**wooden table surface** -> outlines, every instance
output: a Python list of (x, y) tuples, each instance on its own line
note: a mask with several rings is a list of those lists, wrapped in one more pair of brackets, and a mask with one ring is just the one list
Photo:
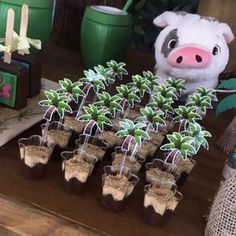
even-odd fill
[[(102, 166), (98, 171), (96, 175), (92, 175), (83, 193), (77, 196), (68, 194), (65, 190), (61, 183), (61, 164), (50, 161), (47, 174), (44, 180), (35, 182), (26, 179), (21, 175), (20, 170), (19, 150), (17, 144), (17, 139), (21, 137), (26, 137), (40, 132), (39, 124), (22, 134), (4, 146), (0, 150), (0, 192), (10, 198), (36, 206), (40, 209), (51, 214), (61, 216), (69, 221), (72, 221), (90, 232), (100, 235), (129, 235), (141, 236), (145, 235), (187, 236), (196, 236), (203, 235), (206, 222), (206, 218), (214, 196), (217, 191), (221, 179), (221, 175), (226, 155), (217, 148), (215, 144), (233, 117), (233, 113), (228, 112), (219, 118), (215, 117), (214, 111), (210, 111), (205, 118), (203, 124), (213, 135), (210, 140), (210, 151), (201, 150), (195, 158), (197, 164), (185, 184), (181, 190), (184, 196), (182, 201), (177, 208), (174, 215), (163, 229), (149, 227), (143, 220), (142, 216), (143, 210), (143, 197), (144, 173), (140, 175), (141, 180), (131, 197), (124, 211), (117, 214), (110, 212), (103, 208), (101, 201), (101, 184)], [(55, 45), (51, 45), (51, 48), (44, 57), (44, 76), (53, 80), (60, 79), (66, 76), (76, 78), (82, 74), (82, 64), (79, 55), (56, 47)], [(133, 53), (127, 56), (127, 61), (129, 70), (132, 74), (139, 73), (143, 70), (152, 69), (154, 60), (147, 55)]]

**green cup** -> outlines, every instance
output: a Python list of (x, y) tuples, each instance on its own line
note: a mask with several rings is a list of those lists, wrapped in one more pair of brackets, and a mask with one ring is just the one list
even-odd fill
[(81, 32), (81, 51), (83, 60), (86, 68), (91, 68), (99, 64), (104, 64), (111, 59), (115, 60), (120, 61), (128, 47), (132, 33), (132, 18), (130, 14), (117, 8), (110, 7), (104, 6), (88, 6), (85, 11), (82, 23)]

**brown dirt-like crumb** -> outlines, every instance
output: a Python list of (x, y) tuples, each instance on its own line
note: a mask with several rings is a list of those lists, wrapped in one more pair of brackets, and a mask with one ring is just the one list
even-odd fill
[(162, 203), (160, 204), (164, 204), (168, 205), (168, 203), (173, 201), (177, 201), (176, 196), (175, 198), (175, 194), (171, 189), (167, 188), (162, 188), (154, 186), (153, 186), (151, 187), (150, 187), (147, 193), (147, 195), (152, 196), (154, 196), (157, 200), (158, 198), (158, 202)]
[(148, 182), (152, 182), (152, 179), (162, 180), (166, 180), (166, 181), (175, 183), (175, 178), (172, 174), (165, 171), (163, 171), (157, 167), (158, 168), (153, 168), (146, 171), (146, 179)]
[(129, 187), (129, 182), (127, 177), (123, 175), (109, 175), (105, 177), (105, 180), (104, 187), (111, 187), (117, 190), (122, 192), (126, 192), (128, 187)]
[(142, 115), (140, 112), (133, 109), (131, 109), (128, 114), (127, 117), (127, 119), (134, 120)]
[(53, 130), (49, 130), (47, 134), (47, 142), (50, 144), (54, 144), (60, 146), (62, 148), (63, 148), (67, 147), (71, 133), (67, 131), (63, 130), (57, 130), (51, 129)]
[(76, 121), (75, 117), (65, 116), (64, 122), (64, 126), (65, 125), (71, 128), (72, 129), (78, 134), (82, 133), (84, 129), (85, 125), (85, 123), (77, 120)]
[[(132, 173), (137, 174), (139, 171), (141, 167), (141, 165), (136, 159), (132, 158), (130, 157), (132, 156), (126, 156), (125, 162), (124, 164)], [(112, 163), (112, 166), (117, 167), (119, 167), (121, 164), (123, 160), (124, 156), (125, 155), (117, 153), (114, 155), (114, 159)]]
[(30, 145), (25, 147), (25, 156), (33, 156), (44, 159), (48, 159), (49, 158), (50, 150), (48, 147), (42, 146), (41, 146)]
[(111, 131), (105, 131), (107, 132), (103, 132), (98, 136), (107, 143), (108, 143), (110, 147), (119, 146), (122, 144), (123, 140), (123, 139), (115, 135), (115, 133)]
[(88, 143), (86, 147), (86, 153), (87, 151), (88, 155), (92, 155), (95, 156), (100, 160), (102, 160), (104, 156), (105, 152), (103, 149), (98, 146)]
[(160, 132), (150, 132), (149, 134), (150, 138), (150, 142), (151, 142), (156, 145), (159, 146), (162, 144), (164, 139), (164, 135)]
[(179, 160), (176, 166), (177, 171), (179, 171), (181, 173), (185, 172), (185, 173), (189, 174), (192, 170), (195, 164), (194, 163), (194, 162), (189, 159), (184, 160), (180, 159), (182, 160)]
[(74, 156), (74, 157), (70, 159), (65, 161), (66, 171), (74, 171), (74, 169), (78, 169), (78, 168), (82, 171), (89, 171), (91, 167), (91, 163), (86, 162), (85, 160), (78, 155)]
[(119, 126), (119, 122), (123, 120), (123, 118), (122, 118), (118, 116), (113, 119), (111, 119), (112, 125), (112, 130), (116, 132), (117, 131), (118, 131), (120, 127)]
[[(146, 140), (142, 142), (141, 146), (138, 150), (137, 153), (141, 156), (145, 158), (149, 156), (153, 156), (155, 153), (157, 149), (157, 146), (154, 144)], [(131, 144), (131, 149), (132, 151), (135, 146), (135, 144)]]

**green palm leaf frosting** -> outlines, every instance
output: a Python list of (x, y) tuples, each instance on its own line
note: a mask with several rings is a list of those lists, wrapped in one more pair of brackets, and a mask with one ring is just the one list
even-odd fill
[(111, 68), (105, 68), (104, 66), (100, 65), (99, 65), (95, 67), (94, 68), (97, 73), (98, 74), (102, 76), (103, 76), (104, 80), (104, 82), (107, 86), (114, 83), (115, 81), (116, 80), (112, 77), (113, 71)]
[(149, 80), (146, 79), (139, 75), (134, 75), (136, 76), (132, 76), (132, 82), (128, 84), (130, 85), (128, 86), (135, 87), (136, 87), (138, 92), (139, 92), (140, 96), (143, 97), (145, 93), (151, 94), (149, 93), (151, 93), (150, 84)]
[(170, 77), (167, 81), (168, 85), (167, 87), (173, 87), (175, 89), (177, 96), (179, 96), (180, 97), (184, 89), (185, 90), (186, 90), (185, 85), (184, 87), (185, 81), (181, 79), (177, 79), (173, 78)]
[(127, 85), (123, 85), (123, 84), (121, 85), (116, 87), (117, 92), (118, 92), (117, 96), (120, 97), (121, 100), (125, 100), (125, 102), (127, 102), (130, 107), (133, 107), (135, 103), (137, 103), (141, 102), (141, 99), (136, 95), (137, 91), (138, 91), (136, 87), (128, 87)]
[(79, 96), (85, 96), (85, 94), (81, 88), (82, 84), (82, 83), (78, 81), (76, 82), (72, 82), (70, 79), (66, 78), (63, 80), (59, 80), (59, 85), (60, 83), (61, 88), (57, 90), (58, 93), (63, 94), (64, 94), (69, 97), (69, 100), (73, 100), (76, 103), (78, 103), (78, 100)]
[(101, 75), (97, 73), (96, 74), (93, 70), (89, 69), (87, 72), (85, 69), (84, 73), (86, 77), (79, 80), (82, 82), (86, 84), (91, 84), (93, 88), (96, 93), (100, 91), (98, 90), (104, 90), (105, 88), (105, 78)]
[(162, 119), (163, 112), (160, 110), (156, 110), (151, 107), (146, 106), (145, 108), (140, 108), (140, 113), (141, 111), (142, 116), (137, 118), (136, 120), (140, 122), (143, 122), (147, 124), (147, 126), (154, 130), (156, 133), (158, 130), (159, 123), (161, 125), (165, 125), (165, 122), (163, 118)]
[(112, 124), (109, 118), (106, 115), (110, 112), (106, 109), (100, 109), (92, 104), (88, 105), (90, 106), (84, 106), (84, 113), (77, 119), (83, 122), (92, 123), (94, 125), (91, 127), (87, 125), (90, 129), (89, 131), (86, 130), (86, 126), (84, 132), (86, 134), (91, 134), (93, 126), (96, 126), (101, 133), (104, 129), (104, 125), (108, 125), (111, 126)]
[(193, 138), (189, 136), (184, 136), (184, 135), (180, 133), (175, 132), (172, 134), (167, 135), (167, 138), (169, 142), (166, 144), (162, 145), (160, 149), (169, 153), (169, 154), (166, 161), (169, 162), (169, 158), (172, 163), (175, 162), (175, 158), (178, 157), (183, 159), (184, 160), (185, 160), (190, 156), (196, 153), (196, 149), (195, 148), (192, 144), (193, 142)]
[(128, 71), (124, 68), (126, 65), (125, 63), (121, 62), (119, 62), (119, 63), (113, 60), (112, 60), (108, 62), (107, 61), (107, 65), (112, 71), (112, 75), (114, 79), (117, 77), (121, 80), (122, 80), (123, 76), (124, 75), (128, 75)]
[(158, 93), (162, 95), (163, 97), (172, 99), (173, 100), (177, 100), (178, 98), (175, 92), (175, 88), (171, 86), (159, 85), (155, 86), (154, 85), (154, 90), (158, 95)]
[(62, 119), (64, 118), (65, 112), (73, 113), (71, 108), (68, 104), (68, 100), (69, 100), (68, 96), (59, 94), (58, 92), (54, 90), (49, 90), (51, 91), (45, 91), (45, 95), (47, 99), (45, 100), (40, 101), (39, 104), (41, 106), (48, 108), (46, 112), (45, 111), (44, 119), (49, 120), (51, 120), (54, 113), (57, 113), (60, 117)]
[(215, 101), (217, 101), (218, 100), (215, 94), (217, 92), (213, 89), (209, 89), (202, 87), (198, 87), (200, 88), (196, 88), (196, 93), (200, 95), (202, 97), (206, 96), (210, 98), (210, 102)]
[(152, 96), (152, 102), (146, 105), (152, 107), (153, 109), (160, 110), (164, 113), (164, 118), (166, 118), (167, 114), (170, 113), (174, 113), (174, 110), (171, 105), (173, 101), (171, 98), (166, 98), (162, 96), (163, 95), (157, 93)]
[(149, 84), (152, 93), (153, 89), (154, 91), (154, 86), (160, 85), (159, 84), (159, 82), (160, 78), (156, 75), (155, 75), (150, 71), (144, 71), (143, 73), (143, 77), (149, 81), (150, 82), (150, 86)]
[(145, 123), (140, 123), (142, 122), (135, 123), (132, 121), (128, 119), (123, 120), (125, 121), (120, 121), (119, 126), (120, 124), (120, 130), (115, 134), (119, 137), (125, 137), (125, 139), (122, 145), (122, 148), (125, 150), (130, 150), (130, 145), (133, 140), (139, 147), (141, 144), (142, 140), (150, 139), (149, 138), (149, 134), (142, 129), (146, 126)]
[(98, 98), (98, 101), (94, 103), (94, 105), (100, 107), (108, 109), (108, 110), (112, 116), (113, 117), (115, 117), (116, 113), (120, 111), (122, 112), (122, 108), (119, 102), (121, 98), (117, 95), (112, 96), (108, 93), (104, 91), (105, 92), (99, 93), (97, 94)]
[(194, 106), (198, 108), (198, 110), (199, 110), (204, 114), (206, 114), (207, 109), (211, 109), (213, 108), (211, 104), (211, 100), (209, 96), (205, 95), (206, 96), (201, 96), (200, 94), (196, 93), (194, 94), (189, 96), (189, 101), (186, 105), (191, 107)]
[(206, 131), (207, 130), (202, 130), (202, 126), (197, 123), (190, 123), (188, 129), (181, 133), (185, 135), (193, 138), (193, 143), (192, 143), (196, 150), (196, 152), (198, 152), (201, 146), (202, 146), (208, 150), (209, 149), (209, 145), (207, 140), (206, 139), (207, 137), (211, 137), (211, 136), (210, 132)]

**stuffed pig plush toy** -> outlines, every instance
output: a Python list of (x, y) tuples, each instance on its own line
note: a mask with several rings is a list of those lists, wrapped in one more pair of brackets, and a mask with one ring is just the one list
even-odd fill
[(153, 22), (156, 26), (165, 28), (160, 33), (156, 40), (155, 45), (156, 73), (161, 79), (161, 83), (165, 84), (168, 77), (173, 77), (179, 79), (184, 79), (186, 88), (185, 95), (187, 95), (194, 92), (197, 87), (202, 86), (206, 88), (216, 88), (219, 74), (224, 70), (228, 62), (229, 56), (229, 50), (227, 45), (235, 38), (229, 26), (225, 23), (221, 23), (210, 17), (202, 17), (196, 14), (188, 14), (184, 12), (171, 12), (167, 11), (155, 18)]

